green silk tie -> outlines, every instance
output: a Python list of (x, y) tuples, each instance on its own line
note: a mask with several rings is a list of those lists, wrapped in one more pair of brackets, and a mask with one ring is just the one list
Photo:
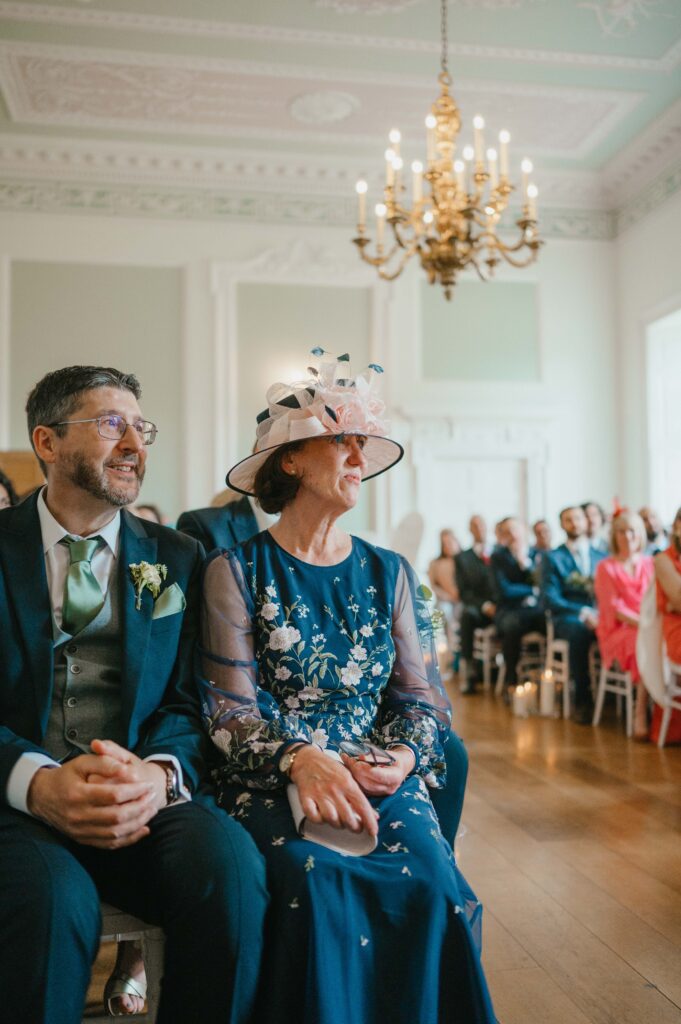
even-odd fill
[(62, 612), (62, 629), (73, 636), (79, 633), (99, 612), (104, 604), (104, 596), (91, 567), (91, 561), (96, 551), (104, 542), (100, 536), (83, 540), (76, 540), (72, 537), (68, 536), (59, 541), (69, 548), (70, 564), (65, 582)]

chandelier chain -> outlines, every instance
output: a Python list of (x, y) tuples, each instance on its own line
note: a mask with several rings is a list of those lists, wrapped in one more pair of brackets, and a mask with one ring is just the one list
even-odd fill
[(441, 41), (442, 45), (441, 62), (441, 66), (443, 74), (448, 74), (448, 46), (447, 23), (447, 0), (441, 0)]

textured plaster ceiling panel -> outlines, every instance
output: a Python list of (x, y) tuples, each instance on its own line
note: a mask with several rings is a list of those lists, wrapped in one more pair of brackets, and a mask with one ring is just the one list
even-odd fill
[[(0, 83), (14, 123), (123, 129), (156, 133), (172, 130), (215, 137), (284, 139), (374, 146), (396, 122), (404, 134), (406, 145), (416, 153), (423, 143), (423, 121), (436, 92), (431, 81), (370, 74), (347, 75), (308, 67), (299, 69), (234, 62), (173, 61), (167, 58), (69, 52), (62, 57), (53, 56), (58, 50), (0, 43)], [(462, 81), (455, 94), (468, 124), (477, 111), (487, 117), (492, 131), (505, 127), (511, 130), (515, 142), (532, 152), (575, 157), (586, 155), (638, 102), (638, 95), (611, 91), (511, 85), (501, 88), (498, 83)]]

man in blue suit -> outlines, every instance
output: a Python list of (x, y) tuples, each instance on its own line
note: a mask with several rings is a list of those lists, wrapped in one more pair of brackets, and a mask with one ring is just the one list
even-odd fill
[(545, 608), (553, 617), (556, 638), (568, 639), (571, 674), (575, 681), (576, 693), (574, 718), (580, 724), (590, 724), (593, 716), (593, 704), (590, 687), (589, 666), (589, 649), (594, 639), (597, 620), (593, 582), (596, 566), (605, 554), (591, 546), (588, 539), (586, 515), (580, 505), (563, 509), (560, 516), (561, 525), (566, 535), (565, 543), (544, 555), (542, 569), (542, 589)]
[(265, 520), (274, 519), (257, 509), (262, 520), (259, 525), (253, 500), (245, 495), (239, 499), (229, 501), (224, 505), (193, 510), (182, 513), (177, 522), (177, 529), (200, 542), (208, 554), (216, 548), (229, 549), (248, 539), (265, 527)]
[(524, 527), (518, 519), (510, 517), (503, 521), (502, 529), (504, 544), (496, 548), (491, 557), (491, 563), (495, 578), (498, 599), (496, 609), (495, 625), (502, 642), (502, 650), (506, 667), (506, 685), (515, 686), (517, 682), (517, 666), (521, 649), (522, 637), (529, 632), (545, 633), (545, 616), (539, 605), (539, 586), (534, 574), (534, 564), (529, 551)]
[(261, 858), (247, 833), (217, 807), (202, 783), (206, 742), (191, 680), (203, 552), (196, 542), (127, 513), (123, 507), (136, 501), (156, 426), (141, 417), (137, 378), (109, 368), (75, 366), (50, 373), (34, 387), (27, 404), (30, 440), (47, 476), (47, 486), (16, 507), (0, 511), (0, 911), (2, 1016), (13, 1024), (80, 1024), (91, 968), (100, 941), (100, 897), (165, 928), (166, 958), (158, 1022), (184, 1024), (191, 1020), (243, 1023), (249, 1018), (257, 981), (266, 898)]

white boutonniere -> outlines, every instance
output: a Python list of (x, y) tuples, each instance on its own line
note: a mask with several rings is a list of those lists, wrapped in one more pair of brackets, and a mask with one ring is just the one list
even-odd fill
[(167, 566), (163, 564), (152, 564), (145, 561), (138, 563), (133, 563), (129, 565), (131, 576), (135, 586), (136, 600), (135, 606), (137, 610), (141, 609), (142, 592), (147, 588), (155, 600), (158, 596), (163, 582), (167, 576)]

